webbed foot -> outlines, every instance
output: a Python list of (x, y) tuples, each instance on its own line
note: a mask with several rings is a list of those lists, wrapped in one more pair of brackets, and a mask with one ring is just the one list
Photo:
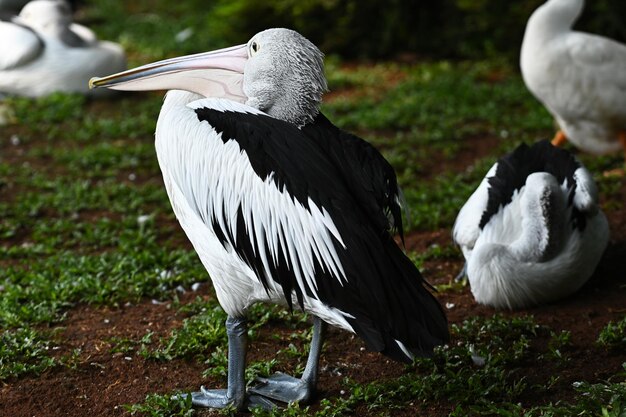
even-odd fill
[(304, 380), (293, 377), (279, 372), (269, 377), (265, 378), (260, 377), (255, 380), (258, 384), (248, 389), (250, 392), (275, 400), (281, 401), (287, 403), (299, 402), (305, 404), (311, 401), (314, 395), (315, 391), (314, 385)]
[(242, 408), (244, 403), (245, 398), (237, 399), (228, 397), (226, 389), (220, 389), (208, 390), (202, 385), (199, 392), (191, 392), (192, 404), (195, 406), (207, 408), (214, 408), (221, 409), (231, 407), (238, 409)]
[[(260, 408), (267, 410), (275, 409), (277, 405), (263, 396), (252, 394), (246, 395), (242, 398), (235, 398), (229, 397), (226, 389), (214, 389), (210, 390), (201, 385), (200, 392), (191, 392), (192, 405), (197, 407), (218, 409), (233, 408), (237, 410)], [(184, 398), (188, 394), (182, 394)]]

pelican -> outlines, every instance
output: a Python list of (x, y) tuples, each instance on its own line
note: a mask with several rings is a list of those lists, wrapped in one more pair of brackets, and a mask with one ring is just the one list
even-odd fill
[[(270, 400), (308, 402), (314, 394), (325, 323), (358, 334), (370, 350), (377, 351), (399, 361), (410, 362), (416, 356), (431, 354), (434, 347), (448, 341), (447, 319), (440, 305), (426, 287), (420, 273), (392, 238), (392, 228), (401, 230), (400, 199), (394, 171), (381, 155), (363, 140), (338, 129), (319, 112), (320, 103), (327, 86), (323, 71), (323, 54), (299, 33), (286, 29), (270, 29), (257, 34), (246, 44), (211, 52), (165, 60), (106, 77), (91, 79), (90, 86), (127, 90), (168, 90), (158, 119), (155, 144), (164, 182), (173, 210), (211, 278), (220, 304), (227, 313), (226, 327), (229, 345), (227, 390), (202, 390), (191, 394), (194, 405), (213, 408), (267, 406)], [(247, 392), (244, 379), (246, 348), (246, 310), (256, 302), (278, 303), (305, 311), (315, 318), (309, 357), (301, 379), (279, 373), (261, 380)]]
[[(0, 0), (0, 17), (11, 17), (17, 15), (20, 11), (30, 0)], [(73, 9), (76, 7), (77, 0), (68, 0), (68, 1)]]
[(94, 33), (86, 27), (71, 22), (71, 7), (63, 0), (37, 0), (29, 2), (11, 22), (0, 20), (0, 93), (34, 97), (45, 95), (58, 91), (89, 94), (88, 79), (95, 74), (104, 75), (112, 72), (121, 71), (126, 68), (125, 54), (119, 45), (106, 41), (98, 41)]
[(584, 8), (584, 0), (548, 0), (532, 14), (527, 24), (521, 50), (521, 70), (526, 86), (554, 117), (560, 127), (553, 140), (553, 144), (559, 145), (568, 140), (581, 149), (589, 153), (602, 154), (623, 150), (626, 157), (626, 45), (604, 37), (572, 30), (573, 25)]
[(453, 230), (453, 238), (460, 247), (466, 260), (465, 270), (476, 302), (499, 308), (515, 309), (553, 301), (567, 296), (578, 290), (592, 275), (608, 243), (609, 233), (607, 219), (599, 207), (597, 187), (590, 173), (568, 151), (554, 147), (547, 139), (530, 146), (523, 144), (494, 164), (478, 187), (459, 212)]

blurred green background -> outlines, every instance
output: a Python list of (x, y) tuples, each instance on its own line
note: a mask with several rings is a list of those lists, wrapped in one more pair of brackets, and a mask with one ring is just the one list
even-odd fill
[[(172, 16), (180, 16), (183, 23), (190, 24), (200, 50), (229, 44), (246, 42), (255, 32), (272, 27), (286, 27), (298, 30), (328, 54), (338, 54), (345, 58), (395, 58), (407, 56), (442, 58), (487, 58), (503, 56), (512, 61), (517, 60), (526, 22), (532, 11), (542, 4), (543, 0), (391, 0), (382, 2), (377, 0), (222, 0), (209, 1), (197, 0), (180, 3), (151, 0), (136, 1), (129, 5), (108, 0), (98, 4), (100, 10), (124, 7), (144, 12), (152, 7), (156, 14), (165, 9)], [(626, 2), (622, 0), (589, 0), (575, 29), (592, 32), (622, 41), (626, 40), (626, 26), (623, 21), (626, 14)], [(127, 22), (119, 21), (119, 29), (123, 31)], [(115, 33), (111, 33), (109, 38), (116, 38)], [(127, 18), (136, 20), (137, 16)]]

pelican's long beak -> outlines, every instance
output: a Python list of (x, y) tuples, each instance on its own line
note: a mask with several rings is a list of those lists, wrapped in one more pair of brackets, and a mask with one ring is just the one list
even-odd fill
[(244, 68), (248, 58), (247, 45), (244, 44), (215, 51), (168, 59), (149, 64), (108, 76), (91, 78), (89, 82), (89, 88), (98, 88), (102, 87), (119, 90), (132, 91), (163, 90), (175, 89), (188, 91), (208, 97), (221, 97), (244, 103), (248, 99), (243, 92), (243, 76)]

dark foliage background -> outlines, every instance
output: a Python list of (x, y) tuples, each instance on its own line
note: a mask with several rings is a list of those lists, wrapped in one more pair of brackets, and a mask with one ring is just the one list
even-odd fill
[[(328, 53), (335, 53), (347, 58), (370, 58), (393, 57), (407, 53), (423, 56), (461, 58), (478, 58), (500, 56), (513, 60), (517, 58), (527, 19), (543, 0), (520, 0), (514, 1), (492, 0), (351, 0), (218, 0), (211, 3), (211, 8), (206, 17), (206, 26), (210, 35), (227, 43), (244, 42), (257, 31), (271, 27), (290, 27), (302, 33)], [(576, 28), (608, 36), (622, 41), (626, 40), (626, 2), (622, 0), (596, 0), (588, 2)]]

